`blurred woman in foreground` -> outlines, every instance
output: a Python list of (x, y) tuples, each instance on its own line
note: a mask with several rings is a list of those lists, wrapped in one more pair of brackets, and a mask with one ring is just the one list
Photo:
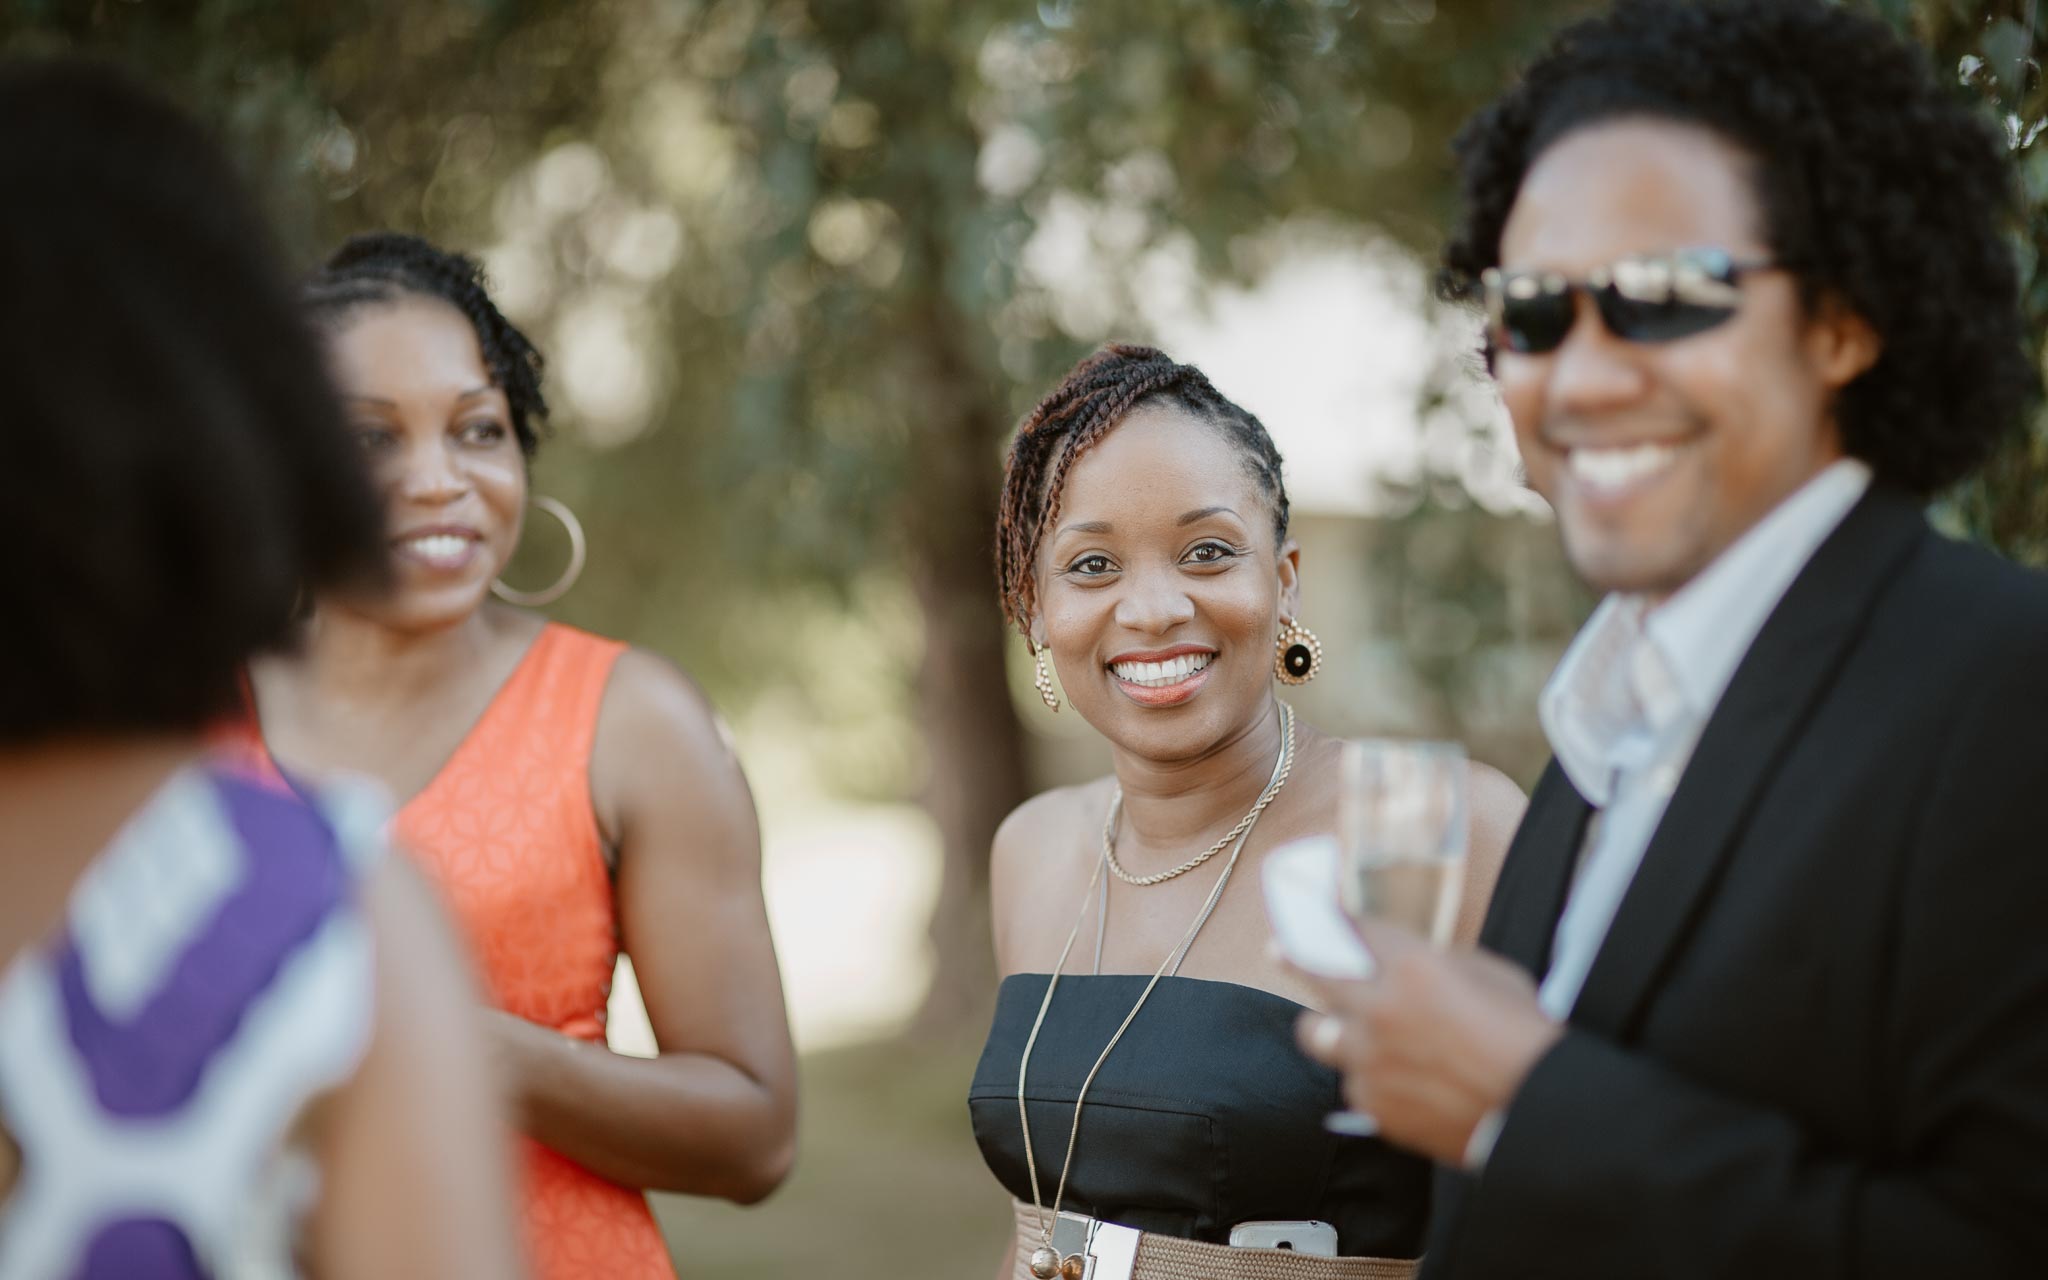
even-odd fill
[[(670, 1276), (670, 1262), (642, 1192), (648, 1187), (757, 1202), (781, 1182), (794, 1156), (794, 1062), (759, 877), (759, 838), (750, 792), (716, 716), (696, 687), (665, 660), (490, 597), (542, 604), (564, 589), (582, 563), (582, 536), (564, 506), (531, 496), (527, 469), (545, 413), (538, 353), (489, 299), (476, 263), (406, 235), (351, 239), (306, 286), (306, 304), (323, 327), (354, 433), (383, 500), (385, 545), (395, 590), (377, 600), (318, 593), (300, 658), (261, 664), (253, 676), (263, 739), (286, 768), (316, 775), (335, 768), (372, 774), (403, 799), (393, 831), (444, 894), (476, 953), (496, 1007), (482, 1021), (524, 1133), (527, 1243), (545, 1280)], [(536, 600), (500, 583), (532, 507), (568, 524), (575, 551), (560, 583)], [(609, 1051), (602, 1022), (620, 944), (631, 958), (661, 1055), (648, 1060)]]
[(339, 792), (302, 798), (209, 759), (206, 732), (240, 704), (240, 672), (253, 653), (282, 641), (300, 588), (367, 592), (381, 574), (376, 514), (309, 335), (273, 265), (260, 221), (210, 142), (166, 105), (106, 71), (59, 63), (0, 69), (0, 387), (0, 541), (14, 550), (0, 667), (0, 1277), (181, 1277), (311, 1272), (335, 1278), (517, 1274), (489, 1066), (468, 1023), (460, 961), (418, 885), (380, 854), (376, 815)]

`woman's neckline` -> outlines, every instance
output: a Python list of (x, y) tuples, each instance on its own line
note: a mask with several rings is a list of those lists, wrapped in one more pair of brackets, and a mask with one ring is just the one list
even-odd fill
[[(1283, 755), (1287, 716), (1275, 695), (1254, 725), (1224, 749), (1237, 756), (1226, 777), (1190, 781), (1187, 763), (1164, 765), (1116, 751), (1117, 765), (1109, 776), (1106, 803), (1120, 814), (1119, 824), (1128, 838), (1146, 839), (1141, 830), (1149, 823), (1155, 827), (1151, 837), (1163, 847), (1200, 846), (1200, 837), (1210, 830), (1223, 831), (1262, 795)], [(1192, 829), (1161, 834), (1158, 815), (1187, 808), (1191, 800), (1241, 785), (1246, 789), (1241, 799), (1233, 796)], [(1175, 864), (1177, 857), (1157, 867), (1133, 868), (1142, 874)], [(1222, 761), (1212, 757), (1201, 762), (1202, 769), (1213, 768)], [(1271, 744), (1260, 741), (1268, 723), (1272, 726)]]
[[(1168, 983), (1192, 984), (1229, 989), (1280, 1002), (1296, 1010), (1311, 1011), (1310, 1007), (1292, 998), (1262, 987), (1230, 980), (1183, 975), (1166, 975), (1159, 979), (1162, 986)], [(1067, 973), (1060, 976), (1062, 986), (1094, 980), (1149, 981), (1153, 975), (1149, 973)], [(1037, 979), (1050, 980), (1051, 976), (1048, 972), (1020, 972), (1006, 974), (1000, 982), (1006, 984), (1015, 979)]]
[[(484, 728), (499, 714), (508, 694), (519, 685), (543, 648), (560, 624), (546, 620), (526, 642), (518, 658), (449, 752), (428, 776), (425, 782), (409, 796), (394, 801), (394, 816), (402, 813), (432, 793), (469, 750)], [(290, 785), (292, 776), (273, 754), (263, 732), (259, 708), (253, 697), (249, 700), (252, 734), (263, 763)]]

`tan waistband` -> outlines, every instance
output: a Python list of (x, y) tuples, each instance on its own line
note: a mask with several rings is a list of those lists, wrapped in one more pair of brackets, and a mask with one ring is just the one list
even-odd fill
[[(1128, 1273), (1128, 1280), (1411, 1280), (1420, 1264), (1414, 1260), (1355, 1257), (1330, 1258), (1281, 1250), (1221, 1246), (1153, 1233), (1137, 1233), (1134, 1263)], [(1040, 1215), (1032, 1205), (1013, 1201), (1016, 1227), (1014, 1262), (1014, 1280), (1032, 1280), (1028, 1260), (1041, 1239)], [(1126, 1280), (1123, 1275), (1096, 1280)], [(1078, 1216), (1064, 1213), (1060, 1217), (1072, 1219)]]

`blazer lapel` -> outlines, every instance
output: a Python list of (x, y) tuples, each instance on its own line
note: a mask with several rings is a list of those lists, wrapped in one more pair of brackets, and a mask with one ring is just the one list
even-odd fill
[(1553, 759), (1537, 784), (1527, 811), (1511, 843), (1481, 931), (1480, 944), (1523, 966), (1540, 981), (1548, 966), (1556, 923), (1564, 905), (1591, 810)]
[(1704, 903), (1758, 798), (1831, 681), (1844, 650), (1860, 631), (1896, 564), (1928, 530), (1921, 510), (1906, 497), (1873, 487), (1815, 554), (1761, 629), (1703, 730), (1688, 764), (1597, 955), (1570, 1018), (1571, 1023), (1618, 1037), (1625, 1036)]

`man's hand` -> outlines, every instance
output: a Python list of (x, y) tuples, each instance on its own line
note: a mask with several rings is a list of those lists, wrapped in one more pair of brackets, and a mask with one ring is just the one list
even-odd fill
[(1305, 1013), (1297, 1024), (1298, 1041), (1309, 1056), (1341, 1071), (1347, 1104), (1376, 1118), (1380, 1133), (1391, 1141), (1455, 1168), (1463, 1164), (1470, 1136), (1485, 1116), (1509, 1102), (1532, 1067), (1562, 1035), (1562, 1028), (1540, 1009), (1534, 987), (1524, 970), (1487, 952), (1441, 951), (1394, 925), (1367, 921), (1359, 931), (1379, 966), (1374, 977), (1363, 981), (1326, 978), (1303, 972), (1330, 1013)]

